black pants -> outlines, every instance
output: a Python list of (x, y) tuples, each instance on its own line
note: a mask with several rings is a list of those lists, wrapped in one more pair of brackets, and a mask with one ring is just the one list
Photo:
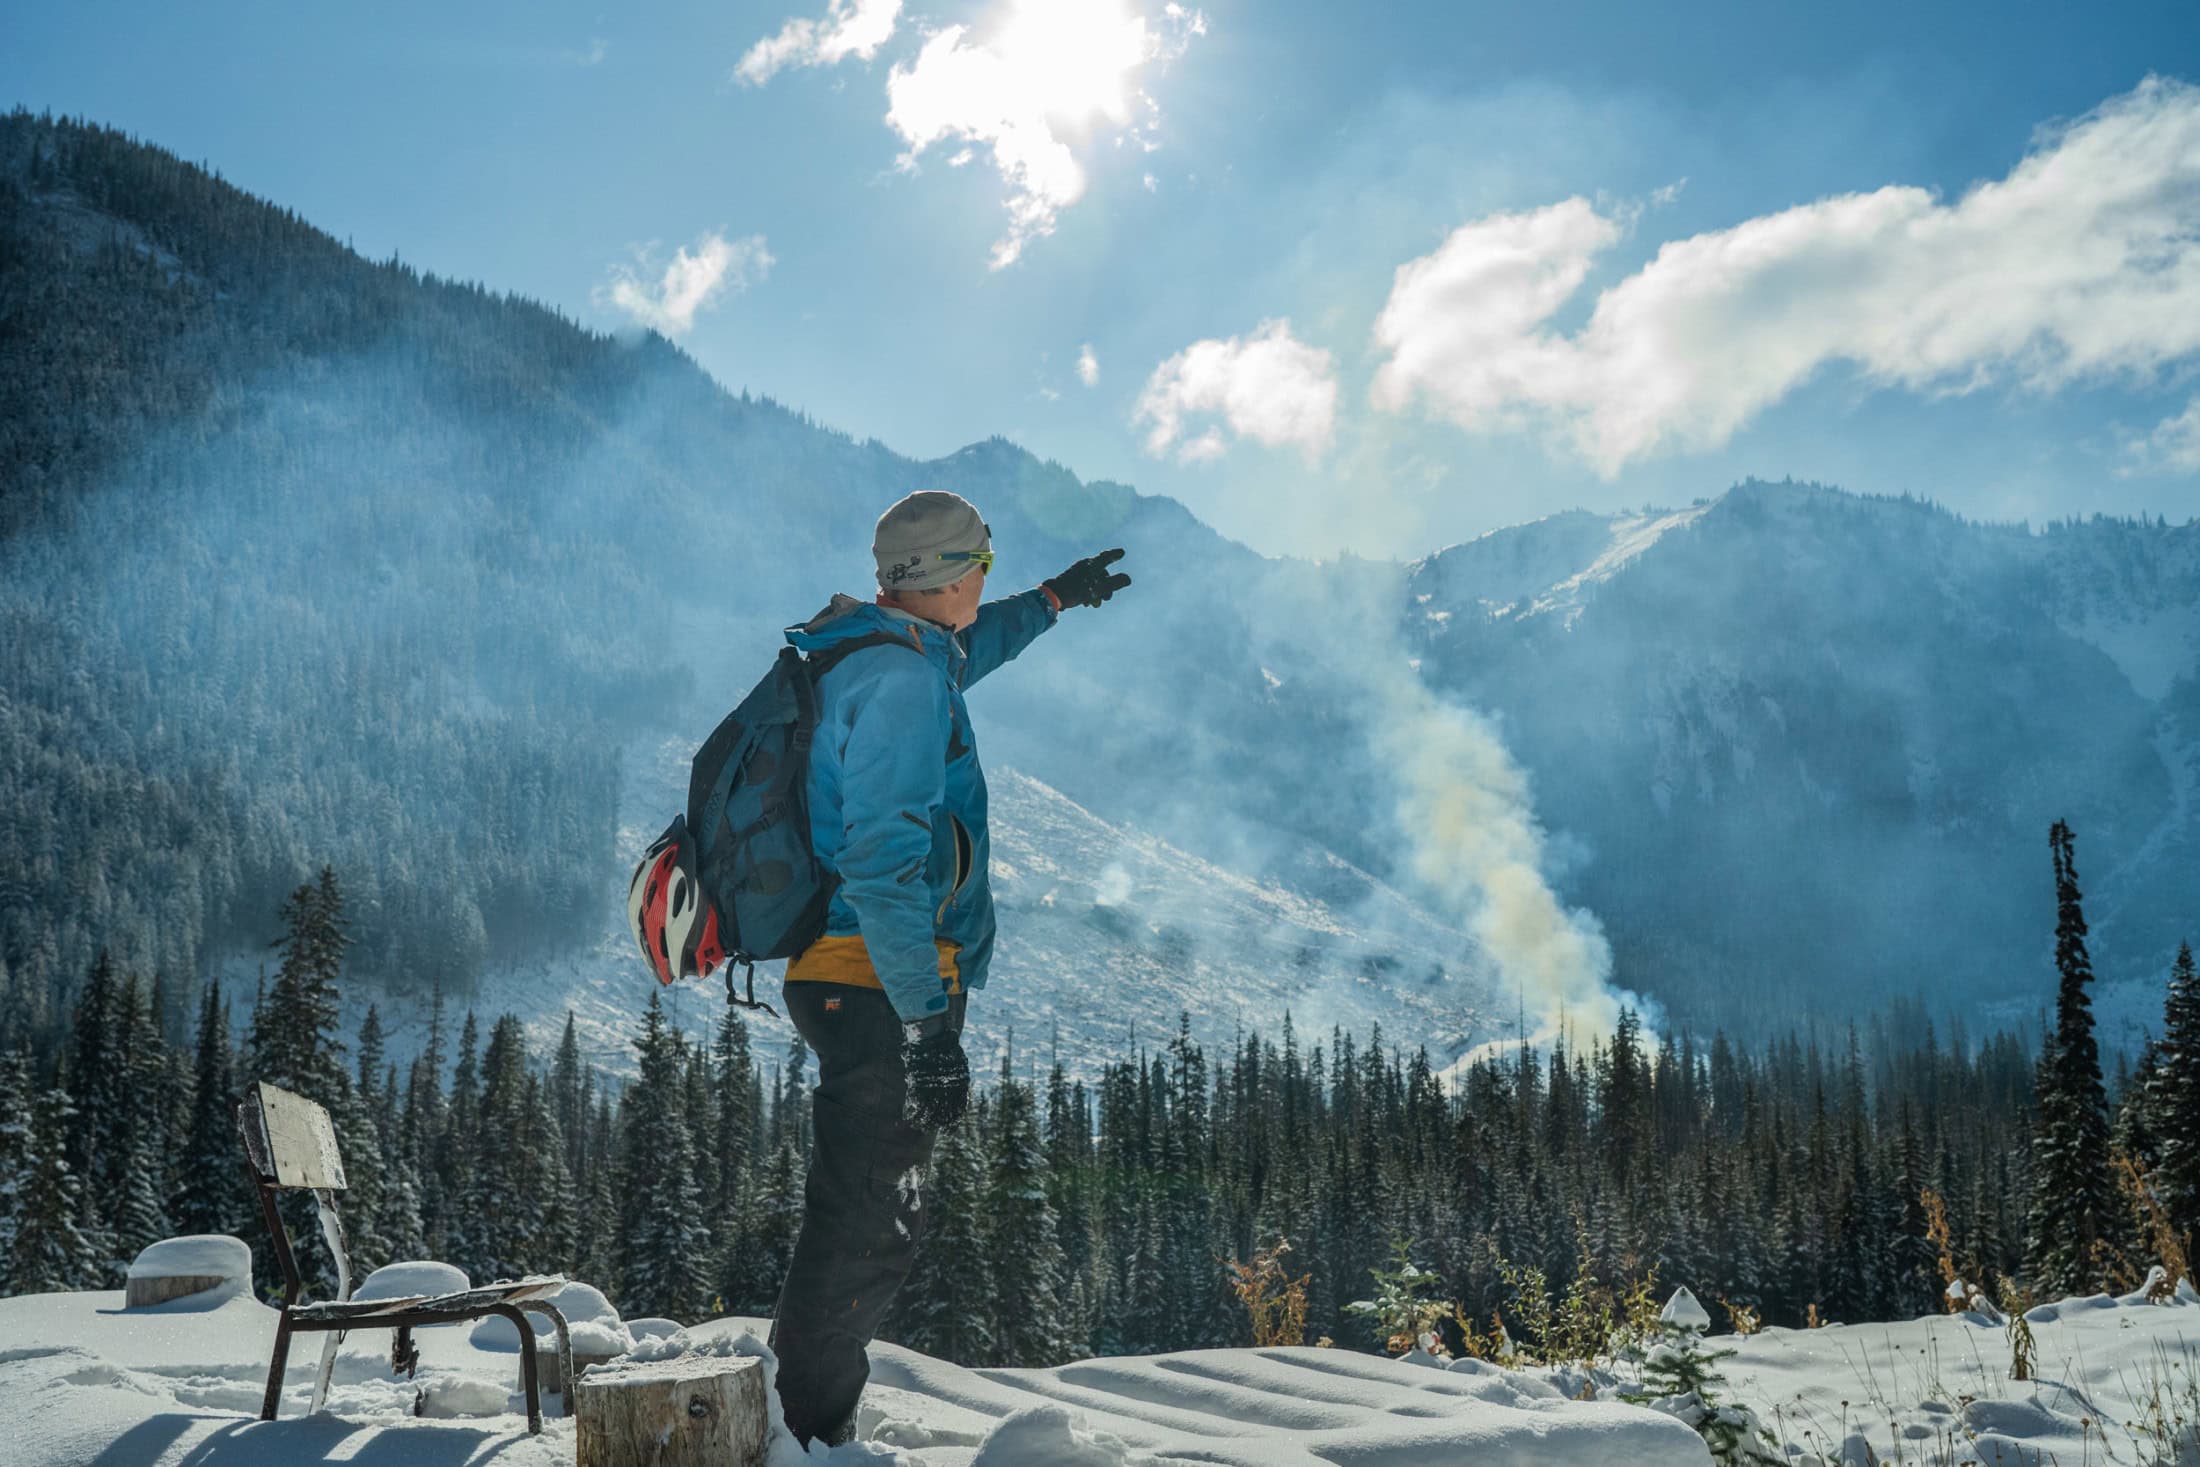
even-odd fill
[(789, 1017), (818, 1060), (819, 1081), (813, 1092), (814, 1150), (806, 1180), (804, 1218), (774, 1317), (771, 1346), (778, 1357), (778, 1386), (788, 1426), (799, 1442), (847, 1440), (868, 1373), (867, 1346), (913, 1264), (926, 1214), (919, 1185), (932, 1154), (933, 1134), (906, 1119), (901, 1025), (883, 992), (834, 983), (793, 981), (784, 988)]

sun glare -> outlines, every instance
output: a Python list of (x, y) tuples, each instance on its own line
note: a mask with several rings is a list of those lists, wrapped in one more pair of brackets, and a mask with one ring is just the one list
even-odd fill
[(1075, 126), (1088, 126), (1103, 117), (1119, 126), (1130, 119), (1130, 78), (1153, 53), (1153, 38), (1143, 17), (1130, 12), (1122, 0), (1012, 0), (994, 45), (1029, 111)]

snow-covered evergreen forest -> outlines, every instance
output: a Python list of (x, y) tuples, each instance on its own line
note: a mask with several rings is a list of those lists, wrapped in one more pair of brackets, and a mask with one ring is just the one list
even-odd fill
[[(937, 1221), (885, 1337), (958, 1364), (1029, 1365), (1251, 1342), (1231, 1267), (1286, 1239), (1290, 1269), (1306, 1273), (1304, 1337), (1372, 1351), (1391, 1344), (1383, 1325), (1349, 1309), (1402, 1254), (1428, 1275), (1451, 1347), (1496, 1318), (1513, 1339), (1548, 1348), (1551, 1298), (1616, 1299), (1650, 1280), (1689, 1286), (1740, 1327), (1904, 1319), (1934, 1312), (1957, 1276), (1992, 1300), (2134, 1290), (2155, 1260), (2187, 1258), (2200, 1218), (2200, 976), (2186, 950), (2167, 980), (2162, 1040), (2106, 1087), (2093, 1038), (2082, 894), (2070, 832), (2058, 825), (2052, 847), (2061, 992), (2040, 1052), (2021, 1034), (1940, 1033), (1919, 1008), (1900, 1007), (1860, 1027), (1743, 1046), (1722, 1033), (1647, 1035), (1630, 1013), (1609, 1041), (1496, 1053), (1442, 1084), (1427, 1053), (1372, 1034), (1250, 1032), (1212, 1056), (1185, 1031), (1082, 1082), (1032, 1048), (1008, 1053), (968, 1119), (941, 1137), (927, 1195)], [(601, 1282), (627, 1316), (769, 1315), (799, 1221), (809, 1133), (804, 1049), (759, 1054), (740, 1011), (730, 1007), (707, 1046), (669, 1027), (653, 994), (633, 1036), (638, 1073), (624, 1084), (583, 1063), (570, 1026), (553, 1054), (530, 1054), (518, 1017), (441, 1011), (425, 1053), (392, 1063), (374, 1007), (355, 1034), (338, 1032), (348, 934), (340, 878), (327, 868), (284, 900), (281, 966), (261, 992), (173, 992), (100, 959), (89, 973), (64, 1049), (0, 1058), (0, 1293), (111, 1286), (141, 1246), (173, 1233), (230, 1233), (265, 1245), (230, 1113), (240, 1084), (262, 1078), (329, 1100), (351, 1177), (345, 1208), (356, 1264), (445, 1258), (478, 1279), (554, 1270)]]

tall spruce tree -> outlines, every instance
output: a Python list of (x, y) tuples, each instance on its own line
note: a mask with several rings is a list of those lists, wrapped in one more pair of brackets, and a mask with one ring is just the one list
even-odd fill
[(569, 1176), (577, 1177), (581, 1171), (587, 1119), (587, 1099), (584, 1093), (584, 1068), (580, 1053), (575, 1012), (569, 1008), (554, 1063), (549, 1091), (551, 1105), (566, 1148), (564, 1159)]
[(2194, 1257), (2200, 1241), (2200, 976), (2189, 943), (2180, 945), (2166, 994), (2164, 1033), (2155, 1053), (2155, 1066), (2146, 1097), (2150, 1123), (2160, 1153), (2155, 1182), (2172, 1226), (2183, 1239), (2188, 1259)]
[(636, 1046), (639, 1074), (624, 1098), (620, 1191), (626, 1203), (620, 1303), (624, 1311), (690, 1320), (698, 1318), (709, 1299), (709, 1237), (702, 1213), (685, 1093), (686, 1044), (665, 1022), (658, 996), (652, 991)]
[(242, 1180), (243, 1155), (233, 1116), (238, 1098), (228, 1012), (218, 981), (209, 981), (202, 996), (195, 1043), (191, 1108), (179, 1171), (180, 1187), (171, 1208), (178, 1231), (187, 1234), (239, 1233), (248, 1226), (250, 1198)]
[(435, 1182), (430, 1192), (435, 1204), (426, 1221), (430, 1246), (436, 1257), (447, 1257), (466, 1246), (463, 1240), (468, 1223), (467, 1208), (473, 1196), (474, 1163), (479, 1131), (478, 1025), (476, 1015), (469, 1009), (461, 1026), (449, 1092), (445, 1100), (432, 1151)]
[(528, 1160), (521, 1150), (526, 1120), (527, 1058), (523, 1025), (515, 1014), (496, 1019), (481, 1057), (479, 1094), (472, 1107), (475, 1119), (469, 1177), (453, 1242), (453, 1259), (477, 1279), (518, 1277), (530, 1268), (525, 1246), (535, 1199), (529, 1195)]
[(110, 1281), (119, 1284), (129, 1261), (146, 1245), (168, 1236), (171, 1227), (166, 1205), (175, 1099), (160, 1015), (160, 986), (145, 996), (134, 976), (124, 982), (118, 1013), (124, 1036), (117, 1062), (123, 1085), (115, 1100), (124, 1130), (109, 1143), (114, 1149), (100, 1159), (108, 1192), (105, 1211), (111, 1220)]
[(35, 1154), (33, 1143), (33, 1094), (29, 1056), (22, 1051), (0, 1051), (0, 1296), (16, 1292), (9, 1279), (13, 1244)]
[(348, 1189), (343, 1198), (342, 1212), (355, 1278), (395, 1259), (385, 1220), (394, 1124), (382, 1114), (380, 1081), (385, 1061), (385, 1039), (377, 1005), (370, 1003), (359, 1030), (356, 1073), (333, 1114), (346, 1167)]
[(71, 1093), (64, 1155), (80, 1193), (78, 1223), (99, 1250), (112, 1252), (107, 1223), (115, 1176), (126, 1159), (130, 1139), (129, 1094), (126, 1057), (129, 1017), (124, 1008), (122, 980), (104, 948), (97, 955), (73, 1011), (66, 1089)]
[(253, 1014), (249, 1047), (253, 1079), (284, 1087), (334, 1110), (349, 1088), (342, 1058), (344, 1047), (338, 1033), (339, 990), (343, 955), (349, 942), (341, 894), (333, 868), (324, 867), (317, 882), (301, 885), (285, 899), (279, 914), (284, 930), (274, 945), (283, 955), (275, 980)]
[(66, 1149), (74, 1102), (65, 1090), (56, 1086), (41, 1093), (34, 1102), (28, 1174), (18, 1199), (13, 1238), (6, 1271), (11, 1290), (28, 1293), (95, 1288), (103, 1282), (106, 1249), (102, 1241), (84, 1227), (85, 1199), (82, 1181), (69, 1162)]
[(2122, 1209), (2109, 1170), (2110, 1122), (2088, 989), (2093, 980), (2074, 854), (2074, 836), (2066, 823), (2057, 820), (2050, 832), (2057, 905), (2055, 961), (2059, 979), (2055, 1027), (2040, 1059), (2026, 1266), (2036, 1289), (2049, 1298), (2097, 1292), (2108, 1286), (2119, 1240)]
[(996, 1300), (993, 1353), (997, 1363), (1010, 1366), (1053, 1365), (1066, 1358), (1063, 1263), (1055, 1213), (1047, 1195), (1046, 1166), (1031, 1089), (1013, 1078), (1005, 1052), (995, 1102), (982, 1207), (990, 1234), (985, 1251)]
[(996, 1312), (1003, 1302), (985, 1226), (989, 1220), (982, 1205), (985, 1183), (973, 1116), (967, 1116), (939, 1134), (920, 1199), (927, 1216), (914, 1267), (896, 1300), (883, 1332), (893, 1340), (924, 1353), (959, 1362), (990, 1363), (997, 1359)]
[(598, 1280), (616, 1280), (619, 1260), (623, 1255), (620, 1212), (615, 1197), (616, 1170), (615, 1163), (616, 1120), (608, 1092), (599, 1095), (587, 1123), (588, 1140), (584, 1158), (584, 1183), (577, 1202), (578, 1226), (575, 1260), (583, 1278)]
[(729, 1005), (720, 1023), (713, 1048), (713, 1087), (717, 1108), (714, 1127), (718, 1150), (717, 1195), (707, 1201), (715, 1255), (715, 1287), (719, 1296), (729, 1301), (741, 1296), (745, 1265), (742, 1255), (748, 1244), (745, 1221), (756, 1137), (756, 1117), (752, 1108), (754, 1073), (747, 1027), (738, 1010)]
[(782, 1138), (761, 1170), (750, 1193), (741, 1228), (744, 1246), (730, 1272), (729, 1308), (737, 1298), (752, 1312), (768, 1314), (774, 1310), (795, 1246), (803, 1210), (804, 1166), (791, 1136)]

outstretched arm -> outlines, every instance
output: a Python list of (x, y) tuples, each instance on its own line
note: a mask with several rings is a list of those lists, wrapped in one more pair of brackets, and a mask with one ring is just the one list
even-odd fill
[(983, 605), (965, 636), (967, 660), (962, 684), (967, 687), (1015, 656), (1070, 606), (1100, 606), (1132, 581), (1129, 576), (1109, 569), (1125, 552), (1118, 548), (1084, 558), (1034, 590)]
[(967, 657), (962, 684), (967, 688), (1018, 654), (1056, 621), (1059, 613), (1049, 593), (1042, 587), (982, 604), (973, 623), (962, 633)]

